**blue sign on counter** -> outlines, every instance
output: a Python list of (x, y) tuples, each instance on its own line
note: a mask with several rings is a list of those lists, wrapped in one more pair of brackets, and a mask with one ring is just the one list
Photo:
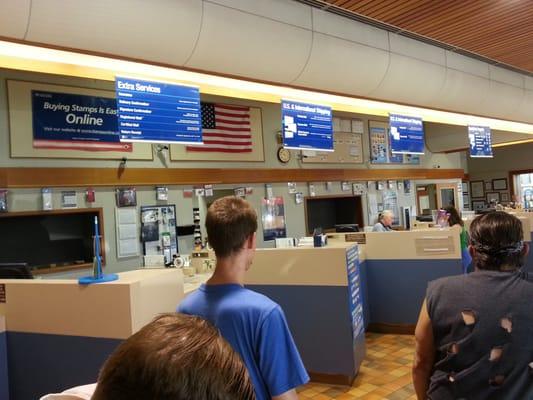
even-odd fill
[(359, 254), (358, 245), (356, 244), (348, 249), (347, 248), (346, 256), (348, 281), (350, 318), (352, 325), (353, 338), (354, 342), (360, 334), (364, 332), (363, 306), (359, 269), (360, 269), (359, 260)]
[(470, 157), (483, 157), (488, 158), (493, 157), (491, 136), (491, 132), (490, 127), (482, 126), (468, 126), (468, 134), (470, 149)]
[(287, 100), (281, 102), (283, 147), (287, 148), (296, 149), (327, 151), (333, 151), (333, 124), (331, 107), (304, 103)]
[(390, 114), (389, 117), (391, 154), (424, 154), (424, 132), (422, 119), (417, 117), (405, 116)]
[(149, 142), (195, 144), (202, 144), (202, 130), (201, 109), (199, 89), (194, 87), (132, 79), (128, 78), (116, 77), (115, 84), (118, 114), (118, 120), (120, 140), (127, 142)]

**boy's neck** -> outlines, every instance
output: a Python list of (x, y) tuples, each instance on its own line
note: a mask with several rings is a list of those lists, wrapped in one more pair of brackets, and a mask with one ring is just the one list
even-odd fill
[(238, 284), (242, 286), (244, 285), (245, 275), (248, 265), (248, 261), (243, 251), (236, 255), (223, 258), (217, 258), (217, 262), (215, 270), (212, 277), (206, 282), (207, 285), (228, 284)]

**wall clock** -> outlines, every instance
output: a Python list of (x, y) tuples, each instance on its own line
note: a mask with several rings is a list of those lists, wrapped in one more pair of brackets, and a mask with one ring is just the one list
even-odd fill
[(290, 150), (282, 147), (280, 147), (277, 152), (277, 157), (279, 161), (283, 163), (287, 163), (289, 162), (291, 158), (291, 154)]

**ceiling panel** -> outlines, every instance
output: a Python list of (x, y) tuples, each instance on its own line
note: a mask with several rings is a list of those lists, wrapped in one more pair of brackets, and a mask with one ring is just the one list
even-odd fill
[(530, 74), (533, 74), (533, 0), (363, 0), (319, 0), (313, 2), (323, 4), (322, 8), (332, 11), (335, 9), (372, 19), (388, 25), (394, 30), (405, 31), (469, 52)]

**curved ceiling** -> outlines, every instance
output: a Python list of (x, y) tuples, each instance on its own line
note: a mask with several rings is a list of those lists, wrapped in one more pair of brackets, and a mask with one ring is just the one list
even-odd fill
[(533, 75), (533, 2), (529, 0), (499, 1), (471, 1), (399, 0), (319, 0), (314, 3), (322, 3), (322, 9), (335, 12), (334, 8), (385, 23), (396, 32), (407, 31), (473, 54), (492, 60), (499, 64), (509, 66)]
[[(182, 0), (178, 1), (152, 0), (148, 8), (144, 0), (86, 0), (0, 0), (0, 37), (25, 42), (156, 63), (170, 66), (327, 92), (506, 120), (533, 124), (533, 77), (467, 57), (445, 48), (435, 46), (291, 0)], [(335, 7), (321, 0), (304, 0), (323, 6)], [(358, 2), (371, 5), (374, 1), (366, 0)]]

